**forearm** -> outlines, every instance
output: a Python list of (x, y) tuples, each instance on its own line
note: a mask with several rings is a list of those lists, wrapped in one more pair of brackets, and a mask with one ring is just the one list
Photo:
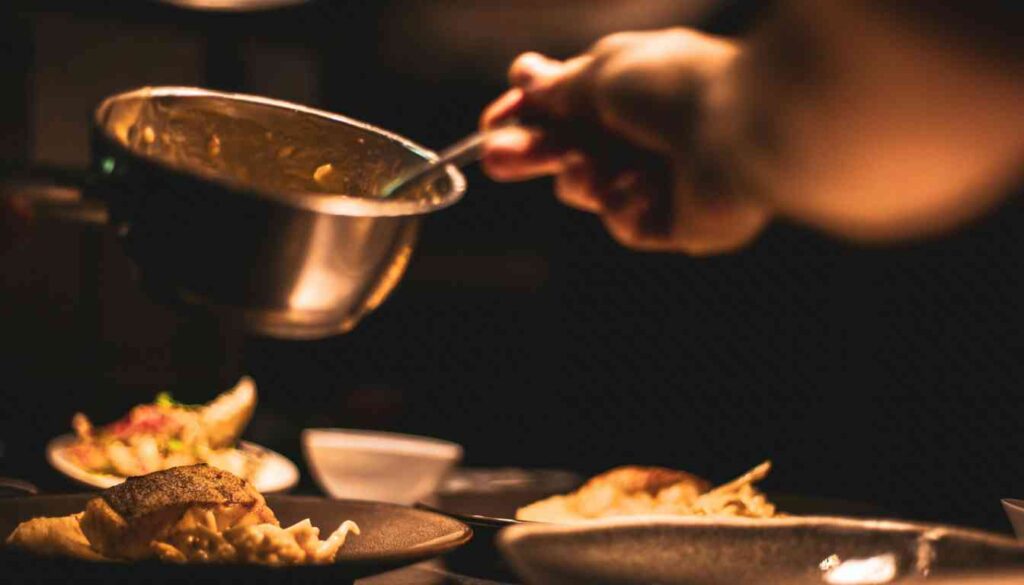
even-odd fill
[(948, 228), (988, 209), (1017, 177), (1024, 152), (1024, 78), (1015, 72), (1018, 60), (1000, 62), (998, 57), (964, 49), (959, 42), (935, 33), (935, 28), (910, 25), (895, 12), (868, 0), (824, 3), (816, 0), (784, 0), (749, 39), (743, 54), (711, 93), (705, 117), (705, 137), (714, 156), (723, 161), (720, 175), (738, 192), (760, 197), (782, 215), (853, 238), (878, 239), (915, 235)]

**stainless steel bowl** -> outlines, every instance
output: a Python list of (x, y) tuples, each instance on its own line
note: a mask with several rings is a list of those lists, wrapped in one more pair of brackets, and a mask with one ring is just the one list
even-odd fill
[[(137, 263), (146, 289), (158, 299), (206, 308), (254, 333), (289, 339), (313, 339), (349, 331), (388, 296), (400, 279), (412, 253), (421, 216), (454, 204), (465, 192), (465, 179), (451, 166), (446, 179), (403, 194), (401, 198), (381, 199), (381, 188), (414, 162), (436, 158), (431, 152), (398, 135), (342, 116), (265, 98), (180, 87), (152, 87), (120, 94), (104, 100), (94, 112), (92, 168), (78, 207), (94, 213), (97, 202), (109, 210), (108, 223), (117, 231), (129, 256)], [(66, 199), (58, 208), (68, 211)]]

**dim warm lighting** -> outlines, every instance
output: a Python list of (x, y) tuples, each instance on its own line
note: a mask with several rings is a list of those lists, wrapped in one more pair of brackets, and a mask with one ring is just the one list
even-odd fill
[(289, 304), (296, 309), (308, 311), (321, 311), (337, 303), (338, 299), (347, 297), (358, 283), (341, 277), (337, 274), (323, 268), (327, 261), (325, 255), (334, 252), (330, 221), (320, 220), (313, 225), (310, 241), (310, 252), (300, 270), (300, 275), (295, 288), (289, 298)]
[(367, 310), (374, 310), (383, 302), (398, 283), (404, 273), (412, 254), (413, 249), (411, 244), (405, 244), (399, 249), (394, 258), (384, 272), (378, 284), (370, 294), (366, 301)]

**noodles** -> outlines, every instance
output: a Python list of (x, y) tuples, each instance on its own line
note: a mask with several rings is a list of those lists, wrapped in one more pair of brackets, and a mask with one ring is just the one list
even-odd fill
[(276, 565), (305, 564), (320, 564), (333, 562), (338, 551), (344, 543), (349, 532), (359, 535), (359, 527), (353, 521), (345, 521), (324, 541), (319, 540), (319, 529), (313, 526), (308, 518), (285, 528), (271, 522), (236, 526), (223, 530), (218, 529), (217, 518), (211, 510), (194, 509), (188, 512), (166, 538), (151, 543), (152, 550), (161, 560), (173, 562), (204, 562), (227, 563), (234, 562)]
[(193, 562), (238, 563), (251, 563), (271, 565), (322, 564), (334, 562), (337, 553), (344, 543), (349, 533), (360, 534), (358, 526), (353, 521), (345, 521), (324, 540), (319, 540), (319, 530), (307, 519), (286, 528), (267, 523), (233, 528), (219, 532), (211, 516), (210, 521), (173, 533), (166, 540), (153, 542), (151, 546), (161, 560), (180, 563)]

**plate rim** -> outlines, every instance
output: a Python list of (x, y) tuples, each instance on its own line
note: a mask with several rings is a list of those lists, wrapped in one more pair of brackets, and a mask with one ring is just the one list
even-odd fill
[[(280, 494), (268, 494), (269, 500), (284, 499), (295, 501), (336, 502), (349, 506), (361, 508), (384, 508), (399, 509), (429, 517), (438, 517), (455, 524), (459, 532), (448, 537), (441, 537), (416, 546), (406, 551), (383, 556), (368, 554), (347, 557), (344, 563), (365, 564), (379, 563), (383, 559), (394, 561), (409, 561), (424, 560), (443, 555), (462, 546), (472, 540), (474, 533), (472, 527), (460, 520), (441, 513), (389, 502), (340, 498), (333, 498), (325, 496)], [(274, 502), (268, 502), (272, 508)]]
[(903, 520), (858, 518), (835, 516), (795, 516), (765, 519), (736, 517), (690, 516), (646, 516), (609, 518), (570, 524), (523, 523), (506, 527), (496, 534), (495, 544), (503, 559), (511, 565), (517, 575), (524, 579), (541, 578), (536, 575), (569, 574), (578, 579), (592, 577), (582, 565), (564, 559), (573, 555), (545, 556), (542, 550), (556, 542), (576, 541), (586, 543), (600, 542), (613, 550), (617, 539), (629, 540), (645, 532), (656, 534), (667, 530), (682, 538), (695, 536), (693, 530), (724, 528), (728, 535), (748, 530), (754, 533), (780, 530), (821, 529), (825, 532), (846, 532), (861, 529), (868, 533), (901, 534), (918, 541), (962, 540), (1024, 558), (1024, 544), (1007, 535), (963, 526)]
[[(76, 465), (64, 456), (63, 451), (77, 438), (72, 433), (66, 433), (57, 436), (48, 441), (45, 451), (46, 459), (50, 466), (65, 476), (84, 486), (105, 489), (121, 483), (128, 478), (88, 471)], [(239, 441), (240, 448), (258, 451), (273, 460), (283, 471), (279, 480), (258, 485), (254, 480), (253, 485), (261, 494), (278, 494), (294, 487), (299, 483), (300, 473), (296, 464), (287, 457), (271, 449), (249, 441)]]
[[(427, 500), (422, 500), (415, 503), (416, 507), (455, 518), (467, 523), (497, 529), (515, 525), (523, 524), (568, 525), (565, 523), (549, 522), (534, 520), (522, 520), (512, 517), (492, 516), (447, 510), (438, 503)], [(786, 517), (819, 517), (903, 521), (912, 522), (887, 513), (881, 513), (877, 515), (835, 514), (793, 514)], [(773, 501), (783, 501), (794, 498), (809, 498), (792, 494), (769, 494), (769, 498)], [(823, 502), (849, 503), (872, 506), (861, 502), (855, 502), (833, 498), (814, 498)], [(698, 516), (675, 515), (666, 514), (662, 515), (649, 514), (642, 516), (651, 517), (696, 517)], [(1024, 513), (1024, 498), (1020, 502), (1020, 509)], [(640, 515), (632, 516), (610, 517), (619, 518), (639, 517)]]
[[(327, 502), (354, 508), (375, 508), (398, 509), (435, 520), (442, 520), (456, 528), (451, 534), (391, 553), (363, 553), (344, 557), (337, 562), (325, 565), (298, 565), (278, 567), (241, 563), (229, 563), (206, 565), (187, 565), (194, 567), (208, 567), (218, 568), (229, 567), (264, 568), (270, 571), (302, 571), (329, 568), (358, 571), (371, 567), (384, 567), (387, 571), (444, 555), (461, 547), (474, 538), (473, 528), (461, 521), (443, 514), (393, 503), (367, 500), (339, 499), (323, 496), (283, 494), (267, 494), (268, 503), (273, 507), (275, 499), (293, 502), (310, 502), (316, 504)], [(84, 502), (98, 496), (98, 492), (73, 492), (18, 496), (0, 499), (0, 505), (8, 504), (17, 507), (21, 501), (49, 499), (53, 500), (80, 499)], [(154, 560), (148, 560), (128, 565), (133, 568), (139, 565), (174, 566)], [(0, 554), (12, 554), (10, 547), (0, 541)], [(69, 557), (61, 557), (61, 561), (88, 563), (93, 562)], [(106, 563), (118, 567), (119, 563)]]
[(636, 515), (596, 519), (572, 523), (521, 522), (503, 529), (498, 536), (500, 546), (507, 541), (536, 535), (569, 534), (599, 532), (611, 532), (620, 529), (720, 527), (742, 528), (784, 528), (825, 527), (847, 529), (864, 529), (897, 532), (917, 532), (936, 537), (941, 537), (953, 535), (979, 539), (994, 544), (1024, 549), (1024, 544), (1009, 535), (965, 526), (896, 519), (816, 515), (757, 518), (721, 516)]

